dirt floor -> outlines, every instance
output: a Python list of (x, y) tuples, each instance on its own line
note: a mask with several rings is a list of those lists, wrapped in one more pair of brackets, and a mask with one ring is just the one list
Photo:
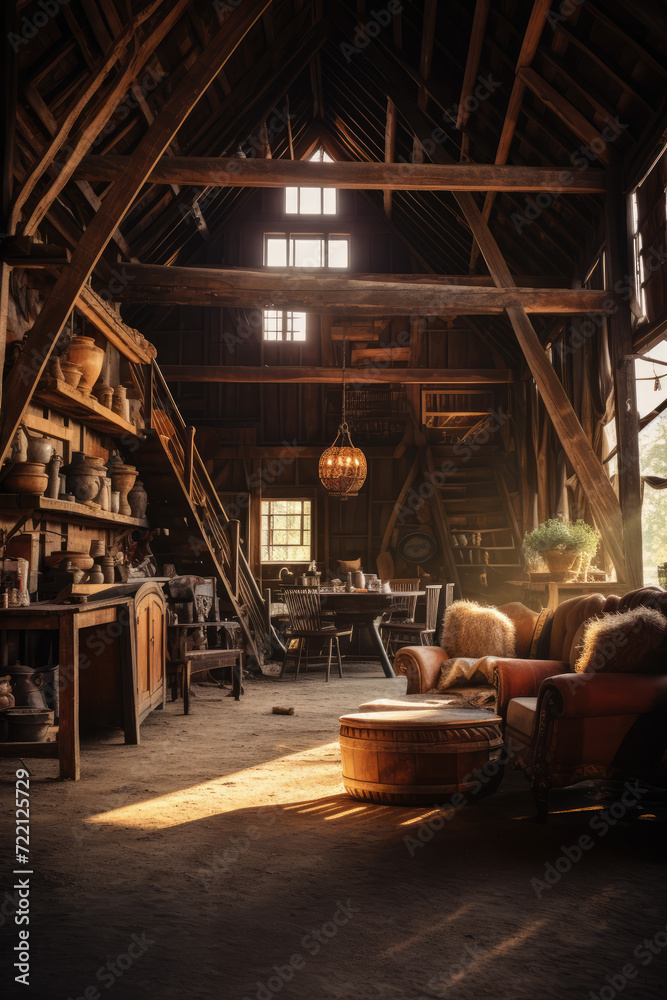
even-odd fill
[[(142, 726), (140, 747), (124, 747), (120, 733), (83, 746), (81, 782), (59, 782), (52, 761), (31, 761), (30, 987), (14, 985), (14, 972), (3, 967), (0, 995), (56, 1000), (83, 998), (241, 1000), (340, 998), (366, 1000), (590, 998), (665, 998), (667, 971), (667, 900), (665, 892), (665, 808), (643, 797), (644, 812), (601, 822), (599, 810), (618, 801), (619, 793), (587, 787), (554, 794), (549, 826), (538, 826), (524, 777), (509, 771), (498, 793), (460, 810), (448, 821), (435, 810), (362, 805), (342, 791), (337, 718), (368, 699), (404, 692), (405, 678), (385, 680), (374, 666), (349, 665), (343, 680), (313, 672), (294, 681), (270, 676), (249, 680), (240, 704), (218, 688), (196, 686), (191, 716), (183, 717), (181, 700), (153, 713)], [(12, 884), (14, 760), (0, 761), (3, 812), (2, 849), (11, 871), (4, 876), (0, 914), (5, 962), (17, 942)], [(295, 716), (271, 715), (273, 705), (295, 706)], [(575, 846), (583, 835), (591, 839), (586, 851)]]

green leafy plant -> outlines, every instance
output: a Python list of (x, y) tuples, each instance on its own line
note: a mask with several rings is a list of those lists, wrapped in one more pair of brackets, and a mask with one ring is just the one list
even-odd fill
[(540, 555), (545, 552), (555, 549), (584, 553), (592, 556), (597, 549), (599, 538), (599, 533), (582, 519), (572, 522), (567, 522), (554, 518), (541, 523), (538, 527), (524, 536), (523, 546), (526, 553)]

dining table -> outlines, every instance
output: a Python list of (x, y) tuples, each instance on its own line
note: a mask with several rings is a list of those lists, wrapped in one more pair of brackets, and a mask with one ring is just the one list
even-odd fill
[[(319, 593), (322, 612), (332, 612), (337, 627), (345, 627), (362, 628), (366, 630), (382, 667), (385, 676), (390, 678), (396, 676), (383, 644), (379, 629), (382, 618), (390, 612), (394, 606), (397, 598), (404, 600), (407, 592), (393, 592), (357, 590), (352, 592), (340, 591), (332, 591), (321, 589)], [(410, 596), (424, 596), (425, 590), (410, 591)]]

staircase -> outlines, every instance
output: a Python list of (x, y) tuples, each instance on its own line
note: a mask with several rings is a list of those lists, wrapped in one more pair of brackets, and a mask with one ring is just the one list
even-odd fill
[(474, 454), (464, 459), (457, 457), (462, 449), (452, 448), (437, 449), (439, 454), (447, 453), (446, 458), (459, 467), (447, 473), (439, 491), (446, 523), (451, 541), (452, 553), (463, 595), (479, 592), (480, 587), (497, 585), (517, 577), (521, 572), (521, 538), (502, 462), (502, 454), (493, 446), (477, 446)]
[(195, 429), (186, 425), (157, 365), (153, 362), (152, 367), (133, 366), (135, 380), (143, 389), (146, 435), (139, 443), (132, 459), (151, 499), (151, 525), (168, 530), (168, 538), (160, 537), (161, 548), (168, 543), (168, 552), (183, 570), (198, 575), (215, 575), (222, 585), (221, 597), (227, 599), (243, 628), (249, 652), (260, 662), (281, 644), (269, 624), (265, 603), (239, 543), (239, 523), (228, 518), (194, 442)]

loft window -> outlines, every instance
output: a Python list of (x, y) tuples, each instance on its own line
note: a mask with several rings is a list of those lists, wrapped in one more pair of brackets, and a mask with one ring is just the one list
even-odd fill
[(310, 562), (312, 558), (311, 535), (311, 500), (262, 500), (261, 507), (261, 563), (271, 563)]
[(263, 314), (263, 340), (268, 341), (306, 341), (306, 313), (283, 310), (276, 310), (264, 309)]
[[(331, 215), (337, 213), (337, 192), (335, 188), (306, 187), (286, 187), (285, 192), (285, 214), (316, 215)], [(318, 149), (310, 158), (310, 162), (333, 162), (323, 149)]]
[(321, 234), (274, 234), (265, 236), (265, 265), (282, 267), (335, 268), (347, 268), (349, 264), (349, 236), (345, 235), (328, 236)]

